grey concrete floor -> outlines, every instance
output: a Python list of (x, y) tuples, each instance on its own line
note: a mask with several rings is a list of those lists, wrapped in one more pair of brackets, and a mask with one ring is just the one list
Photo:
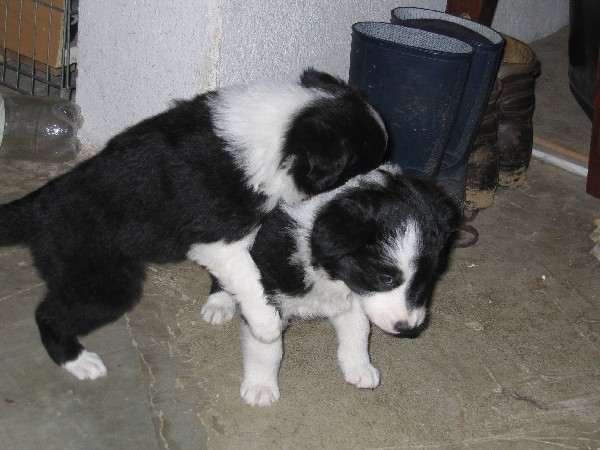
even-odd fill
[[(512, 190), (498, 190), (494, 206), (481, 212), (474, 223), (481, 236), (476, 246), (454, 251), (450, 266), (435, 292), (429, 328), (416, 339), (396, 339), (374, 328), (371, 343), (372, 360), (383, 376), (379, 388), (363, 391), (345, 383), (336, 363), (334, 332), (326, 321), (295, 322), (285, 334), (285, 354), (280, 377), (281, 401), (267, 409), (246, 407), (239, 396), (242, 369), (237, 318), (224, 328), (203, 324), (198, 313), (210, 286), (205, 271), (191, 263), (150, 266), (143, 300), (139, 306), (116, 323), (95, 332), (82, 341), (91, 350), (100, 353), (109, 370), (107, 378), (82, 383), (51, 362), (40, 344), (32, 313), (44, 290), (25, 248), (0, 247), (0, 449), (133, 449), (436, 448), (600, 448), (600, 262), (590, 255), (594, 220), (600, 218), (600, 201), (584, 193), (585, 179), (533, 160), (525, 186)], [(0, 161), (0, 203), (18, 198), (69, 167)]]
[[(334, 332), (326, 321), (295, 322), (285, 335), (285, 353), (280, 382), (282, 400), (270, 409), (251, 408), (244, 405), (238, 393), (242, 370), (237, 319), (223, 328), (203, 324), (198, 313), (210, 287), (206, 273), (191, 263), (149, 266), (143, 302), (123, 319), (88, 336), (83, 343), (101, 355), (110, 370), (106, 379), (81, 382), (50, 362), (40, 344), (32, 313), (44, 290), (25, 248), (13, 247), (0, 248), (0, 449), (190, 448), (599, 448), (600, 440), (600, 263), (590, 255), (593, 220), (600, 217), (600, 200), (584, 194), (584, 179), (534, 160), (525, 187), (499, 191), (494, 206), (481, 212), (475, 223), (482, 236), (475, 247), (455, 250), (450, 267), (435, 292), (430, 327), (417, 339), (396, 339), (374, 328), (371, 347), (372, 359), (383, 375), (381, 385), (375, 390), (360, 390), (345, 383), (336, 365)], [(55, 171), (24, 163), (1, 163), (0, 201), (8, 201), (44, 182)]]
[[(540, 72), (536, 80), (536, 105), (533, 117), (534, 133), (538, 137), (556, 146), (555, 150), (565, 149), (586, 156), (588, 155), (591, 135), (591, 121), (579, 106), (569, 90), (568, 67), (568, 46), (569, 28), (565, 27), (556, 33), (532, 43), (531, 47), (540, 61)], [(552, 148), (545, 148), (546, 151), (552, 152)]]

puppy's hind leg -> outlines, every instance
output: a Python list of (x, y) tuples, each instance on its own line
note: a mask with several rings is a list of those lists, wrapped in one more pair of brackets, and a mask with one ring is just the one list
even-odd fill
[(206, 322), (215, 325), (222, 325), (232, 320), (235, 314), (236, 306), (235, 300), (230, 294), (223, 290), (218, 281), (215, 277), (211, 275), (212, 284), (210, 294), (201, 310), (202, 319)]
[(85, 350), (78, 340), (78, 336), (83, 336), (100, 327), (116, 320), (134, 305), (141, 295), (141, 285), (144, 274), (143, 267), (136, 265), (125, 265), (112, 262), (106, 267), (95, 267), (96, 270), (86, 270), (81, 267), (70, 267), (71, 271), (65, 271), (60, 282), (50, 282), (47, 295), (37, 308), (35, 316), (42, 342), (52, 360), (80, 379), (95, 379), (106, 375), (107, 371), (100, 357), (96, 354)]
[(379, 385), (380, 378), (378, 370), (371, 364), (368, 351), (370, 330), (370, 324), (359, 303), (358, 299), (353, 299), (351, 310), (347, 312), (331, 318), (330, 319), (335, 328), (338, 341), (338, 361), (341, 369), (347, 382), (355, 385), (360, 388), (373, 388)]
[(94, 324), (88, 320), (84, 323), (72, 323), (86, 319), (69, 313), (69, 308), (54, 300), (51, 292), (45, 300), (41, 302), (36, 311), (36, 321), (39, 329), (41, 340), (52, 360), (57, 364), (61, 366), (80, 380), (89, 379), (95, 379), (106, 375), (107, 371), (101, 359), (96, 353), (88, 352), (79, 342), (77, 335), (84, 335), (103, 324)]
[(245, 321), (242, 321), (242, 338), (244, 374), (240, 390), (241, 396), (246, 403), (251, 406), (268, 406), (279, 399), (278, 374), (283, 353), (283, 344), (281, 336), (276, 341), (267, 344), (257, 340), (252, 334), (248, 325)]

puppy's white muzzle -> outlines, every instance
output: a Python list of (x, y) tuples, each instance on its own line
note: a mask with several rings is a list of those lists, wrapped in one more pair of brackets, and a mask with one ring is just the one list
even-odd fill
[(403, 289), (399, 288), (388, 292), (380, 293), (367, 297), (362, 298), (363, 309), (370, 321), (385, 331), (392, 334), (410, 333), (416, 330), (424, 323), (427, 313), (425, 306), (414, 308), (409, 307), (406, 301), (404, 294)]

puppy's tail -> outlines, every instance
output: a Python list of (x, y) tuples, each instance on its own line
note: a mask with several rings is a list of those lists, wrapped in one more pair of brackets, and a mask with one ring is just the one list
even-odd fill
[(34, 233), (34, 224), (32, 223), (30, 211), (30, 203), (28, 196), (4, 205), (0, 205), (0, 246), (23, 244), (27, 244)]

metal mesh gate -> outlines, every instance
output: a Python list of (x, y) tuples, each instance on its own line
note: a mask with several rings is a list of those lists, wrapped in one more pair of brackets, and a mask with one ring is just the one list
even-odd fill
[(72, 7), (71, 0), (0, 0), (0, 85), (24, 94), (50, 96), (70, 99), (73, 88), (72, 82), (74, 78), (71, 71), (74, 67), (71, 50), (72, 20)]

